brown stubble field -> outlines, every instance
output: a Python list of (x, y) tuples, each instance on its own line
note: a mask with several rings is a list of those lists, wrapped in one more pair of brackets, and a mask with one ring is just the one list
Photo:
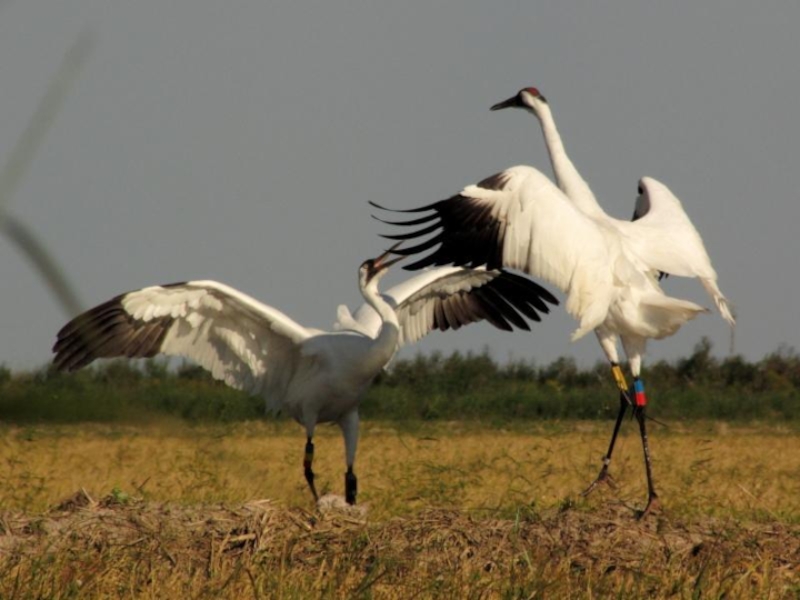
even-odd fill
[[(611, 469), (619, 487), (601, 489), (585, 500), (578, 493), (597, 473), (611, 423), (546, 422), (497, 427), (468, 423), (397, 424), (369, 423), (364, 426), (356, 464), (363, 513), (316, 510), (302, 476), (303, 431), (291, 422), (256, 422), (209, 426), (162, 423), (134, 427), (105, 425), (6, 427), (0, 442), (0, 597), (98, 597), (117, 595), (161, 597), (607, 597), (795, 597), (800, 591), (800, 437), (795, 430), (774, 425), (671, 424), (669, 428), (650, 427), (656, 482), (664, 508), (642, 522), (633, 517), (645, 496), (640, 445), (633, 424), (627, 424)], [(320, 427), (316, 441), (315, 467), (321, 492), (343, 493), (343, 450), (338, 428)]]

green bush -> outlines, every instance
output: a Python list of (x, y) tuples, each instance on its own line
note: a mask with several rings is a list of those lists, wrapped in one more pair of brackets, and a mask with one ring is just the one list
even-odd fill
[[(499, 366), (485, 349), (479, 354), (456, 352), (446, 357), (438, 353), (396, 361), (387, 372), (382, 373), (367, 393), (361, 408), (363, 418), (397, 420), (443, 420), (470, 419), (497, 422), (532, 419), (613, 419), (618, 409), (618, 395), (606, 363), (600, 362), (590, 369), (579, 369), (572, 358), (563, 357), (543, 366), (519, 361)], [(139, 422), (167, 416), (191, 421), (236, 421), (263, 418), (264, 399), (251, 397), (214, 380), (200, 367), (152, 359), (144, 361), (110, 360), (72, 374), (61, 374), (50, 367), (31, 373), (14, 373), (0, 365), (0, 421), (8, 423), (101, 421), (106, 422)], [(800, 420), (800, 358), (792, 348), (782, 347), (754, 364), (737, 355), (720, 361), (713, 356), (710, 342), (703, 338), (689, 357), (674, 362), (660, 361), (649, 366), (644, 376), (652, 400), (649, 412), (657, 419)]]

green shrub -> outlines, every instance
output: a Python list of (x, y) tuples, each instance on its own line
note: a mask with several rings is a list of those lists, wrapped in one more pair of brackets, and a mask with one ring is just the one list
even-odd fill
[[(497, 422), (531, 419), (613, 419), (618, 409), (618, 394), (610, 376), (608, 365), (600, 361), (591, 369), (580, 369), (572, 358), (563, 357), (543, 366), (519, 361), (498, 366), (486, 348), (480, 354), (455, 352), (446, 358), (440, 353), (397, 360), (388, 371), (381, 374), (367, 393), (360, 411), (366, 419), (413, 420), (487, 419)], [(195, 365), (150, 359), (142, 361), (111, 360), (71, 374), (60, 373), (50, 367), (34, 372), (14, 373), (0, 365), (0, 421), (9, 423), (102, 421), (107, 422), (138, 422), (166, 416), (192, 421), (237, 421), (263, 418), (265, 400), (232, 390)], [(697, 344), (691, 356), (674, 362), (660, 361), (649, 366), (644, 376), (652, 400), (650, 412), (657, 419), (800, 420), (800, 358), (794, 350), (784, 346), (754, 364), (737, 355), (720, 361), (713, 357), (711, 343), (705, 338)]]

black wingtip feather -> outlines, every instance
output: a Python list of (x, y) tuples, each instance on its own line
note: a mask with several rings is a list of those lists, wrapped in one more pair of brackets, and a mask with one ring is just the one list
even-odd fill
[[(370, 201), (371, 205), (382, 210), (401, 213), (433, 212), (420, 218), (406, 221), (392, 221), (376, 218), (386, 224), (399, 227), (423, 227), (397, 234), (381, 235), (386, 239), (418, 242), (397, 252), (402, 255), (418, 257), (415, 261), (404, 265), (405, 270), (414, 271), (433, 266), (451, 265), (471, 268), (484, 267), (489, 270), (503, 270), (502, 262), (506, 223), (497, 218), (492, 203), (460, 195), (414, 209), (402, 210), (389, 209)], [(550, 306), (559, 306), (559, 301), (550, 291), (526, 277), (502, 271), (502, 274), (483, 288), (474, 289), (470, 297), (469, 309), (499, 329), (510, 330), (515, 327), (526, 330), (531, 330), (527, 320), (541, 321), (541, 315), (550, 313)], [(443, 307), (435, 316), (438, 326), (453, 328), (460, 321), (457, 310), (466, 307), (456, 304)], [(500, 186), (504, 181), (502, 174), (484, 181), (486, 185)]]
[(369, 200), (368, 203), (374, 207), (388, 212), (403, 213), (415, 213), (427, 211), (431, 210), (435, 210), (442, 202), (446, 202), (446, 200), (437, 201), (431, 204), (420, 207), (409, 209), (394, 209), (382, 206), (378, 204), (373, 201)]
[(160, 352), (161, 345), (173, 321), (172, 317), (163, 317), (144, 322), (135, 320), (124, 308), (122, 302), (126, 295), (120, 295), (74, 318), (59, 331), (53, 349), (55, 356), (53, 362), (57, 370), (66, 371), (73, 371), (89, 364), (99, 358), (128, 357), (135, 358), (152, 357)]
[(430, 234), (441, 228), (441, 223), (434, 223), (434, 224), (426, 228), (419, 230), (401, 234), (383, 235), (381, 236), (387, 239), (398, 240), (407, 240), (425, 236)]
[(428, 223), (439, 218), (436, 213), (432, 213), (432, 214), (418, 219), (414, 219), (405, 221), (390, 221), (379, 217), (375, 215), (371, 215), (373, 219), (385, 224), (395, 226), (414, 226)]

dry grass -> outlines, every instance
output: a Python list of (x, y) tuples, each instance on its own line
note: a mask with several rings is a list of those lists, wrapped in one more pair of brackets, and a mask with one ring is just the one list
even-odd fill
[[(82, 487), (99, 496), (115, 488), (147, 500), (190, 504), (218, 502), (237, 504), (266, 497), (280, 505), (310, 507), (310, 497), (302, 475), (303, 429), (291, 422), (259, 422), (243, 424), (193, 427), (177, 423), (137, 427), (106, 425), (50, 426), (4, 429), (0, 441), (0, 507), (40, 512)], [(370, 506), (370, 518), (380, 520), (432, 507), (513, 514), (521, 504), (547, 509), (577, 498), (577, 494), (596, 474), (610, 434), (610, 423), (566, 423), (528, 424), (512, 431), (467, 423), (438, 423), (399, 428), (385, 424), (367, 424), (363, 429), (356, 466), (360, 487), (359, 501)], [(800, 450), (798, 433), (772, 426), (693, 425), (656, 429), (651, 435), (656, 483), (666, 507), (680, 515), (698, 512), (707, 515), (800, 519)], [(627, 424), (611, 467), (620, 488), (604, 497), (637, 504), (645, 495), (641, 450), (634, 424)], [(321, 492), (343, 493), (344, 452), (340, 433), (336, 427), (320, 427), (316, 439), (315, 467)]]
[[(0, 447), (0, 597), (95, 597), (122, 595), (165, 597), (592, 597), (789, 597), (800, 592), (800, 450), (797, 434), (771, 427), (738, 428), (704, 425), (655, 431), (652, 437), (657, 483), (665, 508), (653, 518), (637, 522), (630, 507), (644, 498), (639, 442), (633, 431), (623, 438), (612, 470), (620, 486), (617, 490), (603, 489), (584, 501), (576, 494), (596, 473), (607, 440), (609, 424), (546, 424), (508, 432), (455, 422), (400, 429), (374, 423), (365, 427), (357, 463), (362, 503), (368, 508), (366, 520), (341, 512), (314, 511), (302, 477), (303, 431), (292, 423), (253, 423), (195, 428), (180, 425), (127, 428), (105, 426), (6, 428)], [(342, 493), (343, 449), (337, 429), (323, 427), (318, 438), (316, 467), (322, 489)]]

